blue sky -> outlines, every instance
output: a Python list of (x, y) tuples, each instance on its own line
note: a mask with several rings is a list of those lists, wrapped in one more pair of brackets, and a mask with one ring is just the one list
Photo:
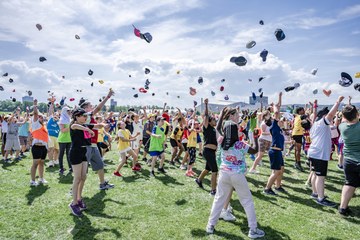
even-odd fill
[[(44, 102), (50, 89), (58, 98), (65, 96), (78, 100), (83, 97), (95, 102), (111, 88), (115, 90), (115, 100), (122, 105), (154, 104), (161, 105), (165, 102), (172, 106), (189, 107), (193, 100), (208, 97), (210, 102), (224, 101), (224, 96), (228, 95), (231, 101), (248, 101), (248, 96), (262, 88), (271, 101), (275, 101), (278, 92), (295, 83), (300, 83), (300, 88), (284, 94), (284, 103), (305, 103), (316, 98), (322, 103), (329, 104), (335, 101), (339, 95), (353, 96), (354, 102), (360, 102), (359, 94), (352, 86), (345, 88), (338, 84), (341, 72), (348, 72), (351, 76), (360, 71), (360, 1), (264, 1), (256, 0), (248, 1), (192, 0), (174, 1), (0, 1), (0, 73), (9, 72), (8, 78), (0, 77), (0, 83), (5, 89), (0, 95), (1, 100), (15, 97), (19, 99), (32, 89), (33, 96)], [(150, 32), (154, 38), (150, 44), (134, 36), (132, 23), (143, 32)], [(247, 66), (239, 67), (228, 61), (233, 56), (244, 56), (248, 61)], [(282, 28), (286, 35), (285, 40), (278, 42), (274, 35), (275, 28)], [(149, 92), (144, 94), (138, 92), (148, 77), (151, 82)], [(270, 52), (264, 64), (259, 54), (264, 48)], [(254, 48), (248, 50), (245, 46), (250, 39), (258, 42)], [(323, 88), (333, 90), (330, 98), (321, 93)], [(195, 96), (189, 96), (189, 86), (198, 89)], [(205, 79), (201, 86), (196, 82), (200, 75)], [(42, 55), (49, 60), (42, 63), (37, 60)], [(314, 67), (319, 69), (315, 77), (310, 72)], [(144, 75), (145, 66), (152, 70), (150, 74)], [(40, 32), (35, 26), (39, 22), (43, 28)], [(89, 68), (95, 72), (91, 77), (87, 75)], [(257, 83), (260, 76), (266, 76), (264, 81)], [(320, 90), (318, 95), (311, 94), (314, 89)], [(226, 89), (222, 92), (218, 91), (222, 84)], [(264, 20), (264, 26), (258, 24), (259, 20)], [(9, 77), (14, 79), (14, 83), (8, 83)], [(135, 93), (139, 93), (139, 98), (132, 98)], [(81, 36), (80, 40), (75, 39), (74, 34)], [(355, 84), (360, 80), (353, 77)], [(217, 93), (211, 97), (211, 90)], [(75, 91), (82, 88), (81, 94)], [(99, 83), (100, 78), (105, 84)], [(94, 87), (89, 86), (94, 81)], [(224, 77), (225, 83), (220, 82)]]

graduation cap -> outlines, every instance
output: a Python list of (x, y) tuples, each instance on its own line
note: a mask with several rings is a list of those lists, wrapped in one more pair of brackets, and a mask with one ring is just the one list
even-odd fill
[[(354, 89), (358, 91), (360, 91), (360, 84), (359, 83), (355, 83), (357, 84), (354, 84)], [(0, 89), (1, 91), (1, 86)]]
[(264, 77), (260, 77), (259, 79), (259, 83), (260, 82), (266, 78)]
[(311, 70), (311, 73), (312, 75), (316, 75), (317, 74), (318, 68), (315, 68)]
[(14, 81), (11, 77), (9, 80), (9, 83), (13, 83)]
[(341, 75), (341, 79), (339, 80), (339, 84), (344, 87), (348, 87), (352, 85), (353, 81), (352, 77), (347, 73), (346, 72), (342, 72)]
[(134, 94), (133, 96), (134, 98), (138, 98), (138, 94)]
[(252, 97), (255, 102), (256, 99), (256, 95), (253, 91), (252, 93)]
[(260, 57), (262, 58), (263, 62), (265, 62), (267, 58), (268, 52), (265, 48), (262, 52), (261, 50)]
[(89, 68), (88, 75), (92, 76), (90, 75), (93, 75), (93, 71), (90, 69)]
[(296, 88), (293, 86), (288, 86), (290, 87), (286, 87), (284, 90), (287, 92), (294, 90)]
[(316, 88), (314, 91), (313, 89), (313, 94), (317, 94), (318, 92), (318, 90)]
[(80, 39), (80, 36), (79, 35), (75, 35), (75, 39)]
[(196, 96), (196, 89), (191, 87), (190, 86), (189, 91), (190, 95), (194, 96), (195, 94)]
[(300, 87), (300, 83), (295, 83), (294, 86), (296, 88)]
[(150, 69), (146, 68), (145, 69), (145, 74), (149, 74), (150, 73)]
[(282, 29), (276, 29), (274, 33), (276, 37), (277, 40), (280, 41), (284, 40), (285, 38), (285, 34)]
[(221, 83), (224, 83), (225, 81), (225, 79), (221, 79)]
[(4, 91), (4, 90), (3, 86), (0, 86), (0, 91)]
[(91, 86), (92, 88), (94, 84), (94, 83), (92, 81)]
[(42, 30), (42, 25), (38, 24), (36, 24), (36, 27), (39, 31)]
[(214, 96), (215, 96), (215, 92), (213, 91), (211, 91), (211, 95)]
[(8, 76), (8, 75), (7, 71), (6, 73), (5, 73), (1, 76), (6, 77)]
[(332, 91), (330, 90), (323, 89), (323, 93), (328, 97), (331, 95)]
[(354, 77), (356, 78), (360, 78), (360, 72), (356, 72), (358, 73), (355, 73)]
[(39, 61), (42, 62), (46, 61), (47, 59), (45, 57), (41, 56), (40, 58), (39, 56)]
[(260, 94), (262, 92), (262, 88), (259, 88), (258, 91)]
[(203, 83), (203, 78), (201, 77), (198, 78), (198, 82), (201, 86)]
[(220, 91), (224, 91), (224, 86), (221, 86), (220, 89)]
[(224, 99), (226, 100), (230, 100), (229, 99), (228, 95), (225, 95)]
[(260, 20), (259, 23), (260, 25), (264, 25), (264, 21), (262, 20)]
[(256, 44), (257, 43), (253, 40), (251, 41), (250, 41), (246, 44), (246, 48), (250, 49), (254, 47)]
[(240, 57), (232, 57), (230, 60), (230, 62), (234, 63), (239, 66), (245, 66), (247, 62), (246, 58), (242, 56), (238, 56)]

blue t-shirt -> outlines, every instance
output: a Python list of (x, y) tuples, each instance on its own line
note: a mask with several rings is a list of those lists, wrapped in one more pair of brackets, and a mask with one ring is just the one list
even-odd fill
[(48, 122), (47, 124), (47, 128), (49, 136), (52, 136), (57, 138), (59, 134), (60, 130), (59, 126), (56, 120), (55, 122), (54, 119), (51, 117)]
[(29, 133), (29, 123), (27, 122), (23, 124), (19, 129), (18, 135), (21, 136), (28, 137)]
[(284, 142), (285, 140), (282, 129), (279, 127), (278, 122), (277, 120), (274, 120), (270, 128), (270, 132), (272, 136), (272, 147), (276, 147), (281, 149), (282, 151), (284, 148)]

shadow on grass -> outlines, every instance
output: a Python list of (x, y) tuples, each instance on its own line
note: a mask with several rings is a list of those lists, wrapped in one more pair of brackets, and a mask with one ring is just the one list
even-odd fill
[(184, 185), (184, 184), (179, 182), (173, 177), (172, 177), (169, 175), (161, 173), (157, 173), (156, 178), (156, 179), (161, 181), (165, 186), (166, 184), (166, 186), (170, 184), (177, 185)]
[(183, 199), (179, 200), (178, 199), (175, 203), (176, 205), (181, 206), (186, 204), (187, 202), (187, 200)]
[[(116, 216), (111, 216), (104, 213), (103, 212), (105, 208), (105, 202), (113, 202), (119, 205), (125, 205), (125, 203), (121, 202), (111, 199), (104, 199), (106, 195), (106, 191), (102, 190), (104, 191), (100, 191), (91, 198), (84, 197), (84, 201), (87, 205), (87, 208), (86, 213), (92, 216), (106, 218), (112, 219), (115, 218), (120, 218)], [(124, 219), (130, 219), (128, 218), (121, 218)]]
[[(213, 235), (220, 236), (218, 237), (223, 237), (225, 239), (236, 239), (240, 240), (245, 238), (242, 238), (237, 235), (230, 233), (225, 232), (223, 231), (219, 231), (215, 230)], [(210, 236), (210, 235), (206, 233), (205, 229), (195, 229), (191, 230), (191, 235), (195, 238), (202, 238), (206, 236)]]
[(108, 228), (100, 229), (94, 228), (91, 222), (87, 216), (83, 215), (84, 216), (80, 217), (73, 216), (73, 218), (75, 225), (71, 231), (68, 232), (72, 234), (72, 239), (95, 239), (95, 237), (98, 233), (105, 232), (110, 232), (114, 235), (114, 239), (120, 239), (121, 237), (121, 233), (116, 229), (106, 229)]
[(36, 187), (31, 187), (29, 191), (26, 195), (27, 200), (28, 200), (27, 204), (30, 205), (32, 205), (33, 201), (38, 197), (39, 197), (46, 192), (49, 188), (47, 185), (40, 185)]
[(12, 170), (8, 168), (13, 166), (16, 165), (17, 162), (16, 161), (6, 162), (3, 161), (2, 163), (2, 167), (3, 169), (8, 171), (12, 171)]
[(73, 176), (70, 174), (66, 174), (68, 175), (59, 175), (58, 182), (62, 184), (72, 184), (73, 180)]
[(134, 182), (138, 179), (143, 179), (148, 180), (149, 178), (150, 173), (149, 170), (143, 168), (141, 171), (142, 172), (133, 172), (133, 174), (128, 176), (124, 176), (122, 177), (123, 181), (128, 183), (130, 182)]

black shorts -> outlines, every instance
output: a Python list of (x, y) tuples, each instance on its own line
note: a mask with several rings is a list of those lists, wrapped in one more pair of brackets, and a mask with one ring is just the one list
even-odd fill
[(299, 144), (302, 144), (303, 140), (303, 135), (293, 135), (292, 137), (295, 142)]
[(188, 147), (187, 149), (187, 143), (182, 143), (183, 147), (184, 147), (184, 151), (187, 151)]
[(273, 170), (281, 170), (281, 167), (284, 166), (284, 162), (282, 154), (282, 151), (270, 149), (268, 153), (269, 154), (270, 164), (270, 168)]
[(178, 142), (174, 139), (170, 138), (170, 143), (172, 147), (178, 147)]
[(87, 151), (87, 148), (85, 147), (72, 147), (70, 150), (70, 161), (71, 165), (75, 165), (80, 164), (85, 161), (87, 161), (86, 155)]
[(2, 133), (2, 138), (3, 148), (5, 146), (7, 137), (7, 133)]
[(216, 160), (216, 150), (211, 149), (207, 148), (204, 148), (203, 153), (203, 157), (205, 158), (206, 162), (206, 163), (205, 169), (208, 171), (214, 172), (212, 173), (218, 172), (218, 168)]
[(317, 176), (326, 176), (327, 174), (328, 165), (328, 161), (322, 160), (311, 158), (309, 158), (309, 160), (311, 163), (311, 171), (314, 171)]
[(144, 146), (144, 150), (145, 152), (149, 152), (150, 142), (150, 138), (144, 137), (143, 136), (143, 141), (142, 142)]
[(345, 185), (351, 186), (356, 188), (360, 187), (360, 163), (352, 161), (349, 160), (345, 158), (344, 161), (344, 165), (345, 181)]
[(31, 149), (32, 155), (33, 155), (33, 159), (38, 159), (45, 160), (46, 158), (47, 152), (47, 148), (44, 146), (33, 145)]

